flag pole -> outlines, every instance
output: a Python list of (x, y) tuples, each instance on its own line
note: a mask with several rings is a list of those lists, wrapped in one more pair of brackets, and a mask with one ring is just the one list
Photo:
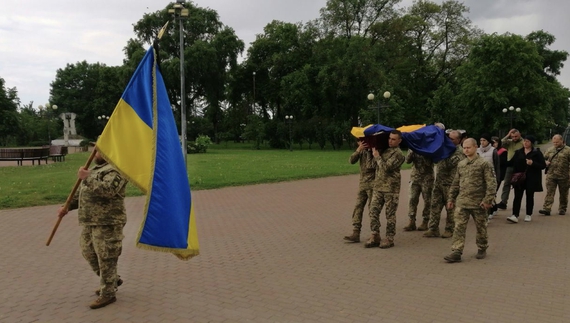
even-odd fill
[[(68, 210), (70, 204), (82, 180), (79, 177), (76, 182), (63, 207), (64, 210)], [(49, 246), (62, 220), (63, 216), (58, 216), (58, 219), (50, 235), (46, 244), (46, 246)], [(84, 167), (86, 169), (88, 169), (95, 156), (96, 152), (96, 148), (95, 146)]]

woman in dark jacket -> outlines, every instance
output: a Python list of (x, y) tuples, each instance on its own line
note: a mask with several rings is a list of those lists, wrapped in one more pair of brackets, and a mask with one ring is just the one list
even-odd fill
[(542, 184), (542, 171), (546, 166), (543, 154), (540, 150), (534, 148), (535, 138), (531, 135), (524, 136), (523, 148), (516, 150), (512, 159), (507, 163), (513, 167), (513, 174), (526, 172), (526, 179), (522, 185), (513, 185), (514, 192), (513, 215), (506, 219), (512, 223), (518, 223), (518, 218), (521, 206), (522, 198), (524, 192), (526, 195), (526, 214), (525, 221), (530, 223), (534, 205), (534, 193), (543, 191)]

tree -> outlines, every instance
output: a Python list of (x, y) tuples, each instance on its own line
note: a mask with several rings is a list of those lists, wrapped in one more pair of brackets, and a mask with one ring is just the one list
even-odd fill
[(59, 106), (58, 112), (72, 112), (77, 114), (76, 123), (78, 133), (88, 138), (95, 139), (102, 132), (104, 125), (96, 118), (100, 115), (111, 115), (123, 92), (127, 84), (128, 79), (126, 79), (121, 67), (110, 67), (100, 63), (90, 64), (84, 61), (73, 64), (68, 64), (65, 68), (57, 70), (55, 79), (51, 84), (51, 100), (49, 101)]
[(20, 129), (20, 122), (17, 111), (20, 101), (17, 95), (17, 88), (6, 88), (4, 79), (0, 77), (0, 145), (6, 146), (14, 142), (14, 134), (18, 133)]
[[(229, 81), (230, 71), (237, 66), (237, 56), (244, 50), (244, 44), (235, 34), (233, 29), (224, 25), (219, 19), (217, 12), (211, 9), (200, 8), (191, 3), (186, 3), (190, 14), (188, 18), (182, 20), (184, 33), (185, 87), (187, 107), (192, 115), (204, 115), (212, 123), (214, 131), (214, 137), (218, 139), (217, 133), (224, 114), (222, 104), (226, 99), (226, 86)], [(180, 50), (179, 37), (179, 27), (175, 24), (171, 24), (160, 41), (160, 48), (161, 70), (168, 90), (170, 101), (180, 112), (181, 95), (180, 91), (179, 56)], [(156, 37), (163, 24), (173, 18), (167, 11), (173, 4), (169, 4), (165, 9), (146, 15), (133, 26), (138, 39), (130, 41), (127, 53), (137, 53), (136, 47), (142, 44), (150, 45)]]
[[(536, 45), (520, 36), (506, 33), (502, 35), (493, 34), (483, 36), (473, 47), (466, 63), (457, 69), (457, 77), (455, 82), (451, 82), (437, 91), (435, 97), (440, 99), (448, 105), (446, 111), (451, 117), (444, 122), (452, 124), (457, 128), (463, 128), (475, 134), (486, 132), (492, 129), (505, 129), (509, 127), (509, 122), (503, 118), (502, 109), (510, 106), (521, 107), (522, 113), (515, 123), (523, 132), (538, 134), (549, 127), (550, 120), (549, 116), (562, 107), (557, 106), (563, 97), (568, 98), (568, 91), (557, 84), (549, 81), (544, 77), (543, 66), (543, 60), (539, 53)], [(567, 109), (567, 98), (566, 105), (562, 108)]]

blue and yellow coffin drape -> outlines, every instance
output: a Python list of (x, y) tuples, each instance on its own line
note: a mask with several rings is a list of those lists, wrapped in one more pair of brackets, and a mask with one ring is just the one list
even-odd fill
[[(413, 151), (419, 154), (430, 157), (435, 163), (450, 156), (455, 151), (456, 147), (447, 136), (444, 130), (434, 125), (407, 125), (396, 129), (402, 132), (402, 138), (403, 144)], [(390, 132), (395, 129), (379, 124), (375, 124), (364, 127), (353, 127), (351, 131), (352, 135), (358, 138), (363, 138), (371, 146), (381, 149), (388, 147), (387, 139)]]
[(199, 254), (199, 247), (194, 212), (187, 172), (176, 126), (162, 76), (157, 66), (155, 49), (151, 47), (146, 53), (126, 88), (97, 143), (96, 147), (103, 156), (126, 177), (146, 194), (145, 214), (137, 240), (137, 247), (152, 250), (170, 252), (182, 259), (186, 260)]

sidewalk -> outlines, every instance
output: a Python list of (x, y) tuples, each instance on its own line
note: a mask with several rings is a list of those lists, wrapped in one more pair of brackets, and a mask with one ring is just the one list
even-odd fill
[[(490, 224), (488, 258), (476, 260), (474, 223), (469, 222), (466, 247), (462, 263), (446, 264), (442, 257), (450, 252), (451, 239), (423, 238), (421, 232), (402, 232), (406, 222), (409, 171), (404, 170), (395, 244), (391, 249), (366, 249), (360, 244), (344, 243), (342, 237), (351, 233), (351, 216), (358, 180), (358, 176), (346, 176), (272, 184), (199, 191), (193, 194), (202, 254), (186, 263), (169, 254), (136, 249), (135, 243), (144, 207), (144, 197), (127, 198), (128, 222), (125, 228), (124, 250), (119, 263), (119, 271), (125, 282), (119, 289), (117, 302), (99, 310), (90, 310), (88, 304), (94, 300), (98, 280), (82, 257), (78, 245), (79, 229), (75, 210), (65, 217), (51, 245), (46, 248), (45, 243), (56, 221), (57, 205), (0, 211), (0, 245), (2, 257), (0, 264), (0, 322), (428, 322), (570, 322), (569, 233), (570, 215), (545, 217), (537, 215), (545, 194), (537, 194), (533, 219), (531, 223), (506, 224), (510, 210), (502, 211)], [(369, 236), (369, 219), (365, 215), (363, 241)], [(385, 219), (382, 213), (382, 236), (385, 229)]]

